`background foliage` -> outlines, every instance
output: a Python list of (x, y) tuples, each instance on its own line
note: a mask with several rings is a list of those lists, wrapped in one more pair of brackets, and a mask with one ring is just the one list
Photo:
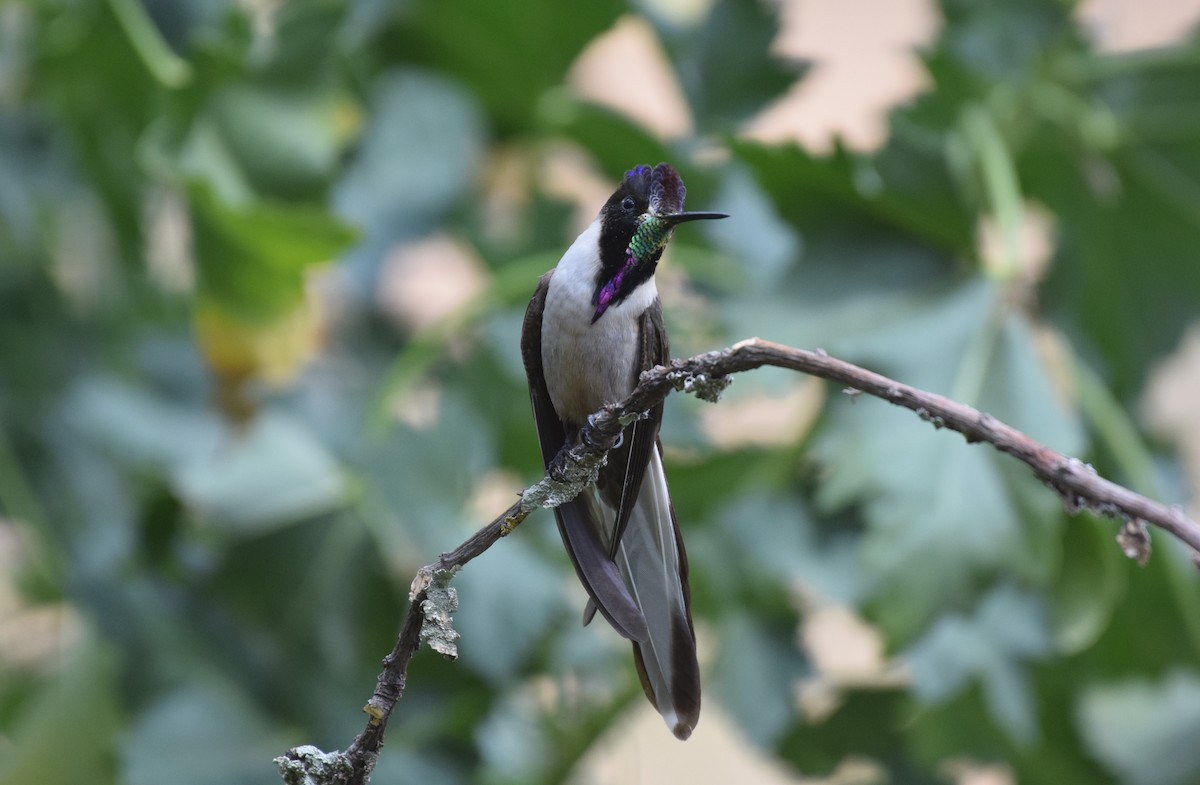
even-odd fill
[[(727, 209), (734, 219), (677, 236), (667, 267), (688, 293), (665, 303), (677, 355), (756, 335), (832, 353), (986, 410), (1144, 493), (1183, 502), (1179, 465), (1129, 417), (1150, 373), (1200, 309), (1200, 42), (1148, 54), (1098, 55), (1059, 0), (983, 4), (943, 0), (944, 28), (923, 57), (930, 88), (891, 116), (888, 144), (872, 155), (752, 143), (733, 132), (786, 89), (802, 67), (767, 55), (778, 21), (765, 4), (718, 0), (695, 20), (640, 6), (668, 54), (695, 118), (693, 134), (668, 142), (564, 89), (564, 75), (585, 45), (631, 9), (618, 2), (299, 0), (265, 9), (216, 0), (34, 0), (0, 6), (0, 487), (4, 559), (12, 566), (0, 683), (0, 781), (16, 783), (270, 783), (271, 758), (296, 743), (344, 747), (358, 730), (381, 655), (390, 647), (413, 572), (509, 503), (485, 487), (517, 488), (539, 470), (516, 345), (524, 299), (570, 238), (569, 207), (544, 176), (555, 150), (572, 149), (610, 183), (634, 163), (672, 160), (683, 172), (693, 208)], [(701, 405), (672, 398), (664, 434), (707, 658), (705, 688), (748, 739), (798, 773), (823, 776), (851, 756), (875, 762), (868, 781), (923, 784), (952, 776), (946, 761), (1006, 762), (1021, 783), (1169, 785), (1200, 781), (1200, 591), (1187, 557), (1162, 540), (1145, 570), (1121, 558), (1109, 523), (1067, 517), (1056, 498), (1010, 461), (880, 404), (827, 391), (817, 419), (797, 442), (722, 448), (699, 423)], [(580, 602), (552, 525), (536, 518), (460, 575), (462, 659), (452, 664), (419, 654), (375, 781), (556, 782), (641, 699), (624, 645), (600, 625), (579, 629)], [(375, 296), (389, 248), (447, 234), (481, 259), (483, 287), (433, 324), (396, 326)], [(848, 607), (881, 633), (891, 665), (841, 681), (813, 663), (796, 632), (819, 608)], [(1025, 265), (1019, 238), (1032, 202), (1051, 220), (1055, 252), (1044, 274)], [(766, 372), (738, 379), (724, 404), (821, 386)], [(819, 685), (830, 700), (815, 713), (798, 704), (796, 684)], [(982, 224), (999, 236), (997, 253), (979, 252)]]

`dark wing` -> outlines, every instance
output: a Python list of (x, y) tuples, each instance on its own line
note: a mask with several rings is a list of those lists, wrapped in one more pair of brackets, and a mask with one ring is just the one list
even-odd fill
[[(555, 508), (555, 515), (564, 544), (579, 578), (595, 605), (620, 634), (633, 640), (645, 640), (649, 635), (644, 617), (630, 596), (615, 564), (601, 542), (598, 531), (600, 523), (595, 521), (586, 500), (586, 490), (574, 499)], [(547, 291), (553, 270), (542, 277), (527, 309), (522, 330), (521, 348), (544, 465), (548, 467), (566, 441), (565, 429), (554, 408), (546, 385), (542, 359), (542, 342), (543, 316)]]
[(555, 411), (545, 382), (542, 357), (541, 332), (545, 302), (552, 271), (543, 275), (527, 308), (523, 324), (521, 339), (521, 350), (538, 437), (545, 465), (549, 464), (565, 442), (564, 426)]
[[(630, 424), (624, 432), (624, 439), (620, 447), (611, 451), (606, 466), (601, 470), (597, 485), (606, 502), (618, 512), (613, 536), (610, 542), (609, 556), (615, 555), (641, 487), (651, 451), (656, 448), (663, 412), (662, 402), (647, 412), (647, 417)], [(657, 297), (639, 319), (639, 357), (635, 367), (633, 383), (636, 384), (642, 372), (669, 361), (669, 346), (663, 319), (661, 302)]]

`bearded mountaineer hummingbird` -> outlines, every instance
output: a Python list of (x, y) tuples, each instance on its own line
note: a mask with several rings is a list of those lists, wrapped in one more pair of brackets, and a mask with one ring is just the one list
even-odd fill
[[(590, 414), (627, 396), (637, 383), (641, 372), (669, 360), (668, 339), (653, 275), (675, 227), (682, 222), (728, 217), (718, 212), (683, 212), (685, 187), (677, 171), (666, 163), (631, 169), (594, 220), (566, 251), (555, 268), (541, 278), (524, 318), (521, 347), (542, 455), (547, 467), (564, 444), (574, 443)], [(635, 663), (645, 693), (677, 738), (687, 739), (697, 722), (700, 708), (700, 680), (690, 602), (686, 553), (668, 491), (658, 433), (663, 411), (661, 402), (644, 418), (627, 425), (594, 486), (555, 509), (558, 529), (578, 576), (590, 598), (583, 617), (586, 625), (597, 609), (618, 633), (632, 641)]]

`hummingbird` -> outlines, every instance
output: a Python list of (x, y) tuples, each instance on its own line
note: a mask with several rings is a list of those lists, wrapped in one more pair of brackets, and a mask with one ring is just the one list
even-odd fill
[[(524, 317), (521, 345), (539, 443), (546, 467), (565, 444), (575, 443), (590, 414), (629, 395), (644, 370), (669, 361), (669, 347), (653, 273), (678, 223), (729, 217), (720, 212), (683, 212), (685, 186), (673, 166), (662, 163), (630, 169), (595, 219), (571, 245), (554, 268), (541, 278)], [(645, 693), (677, 738), (687, 739), (697, 722), (700, 709), (700, 680), (690, 602), (687, 559), (664, 473), (659, 432), (663, 410), (662, 403), (625, 428), (594, 485), (554, 510), (561, 538), (589, 598), (582, 621), (588, 625), (597, 610), (619, 634), (631, 640), (636, 668)]]

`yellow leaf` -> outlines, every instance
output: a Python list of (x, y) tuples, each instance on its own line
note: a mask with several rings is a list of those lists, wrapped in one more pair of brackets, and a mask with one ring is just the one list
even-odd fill
[(195, 321), (198, 345), (217, 382), (216, 405), (235, 422), (244, 422), (253, 416), (256, 407), (255, 390), (262, 387), (280, 389), (288, 387), (321, 347), (324, 331), (324, 316), (315, 297), (309, 292), (296, 306), (269, 320), (249, 319), (223, 307), (214, 300), (202, 298), (197, 303)]

